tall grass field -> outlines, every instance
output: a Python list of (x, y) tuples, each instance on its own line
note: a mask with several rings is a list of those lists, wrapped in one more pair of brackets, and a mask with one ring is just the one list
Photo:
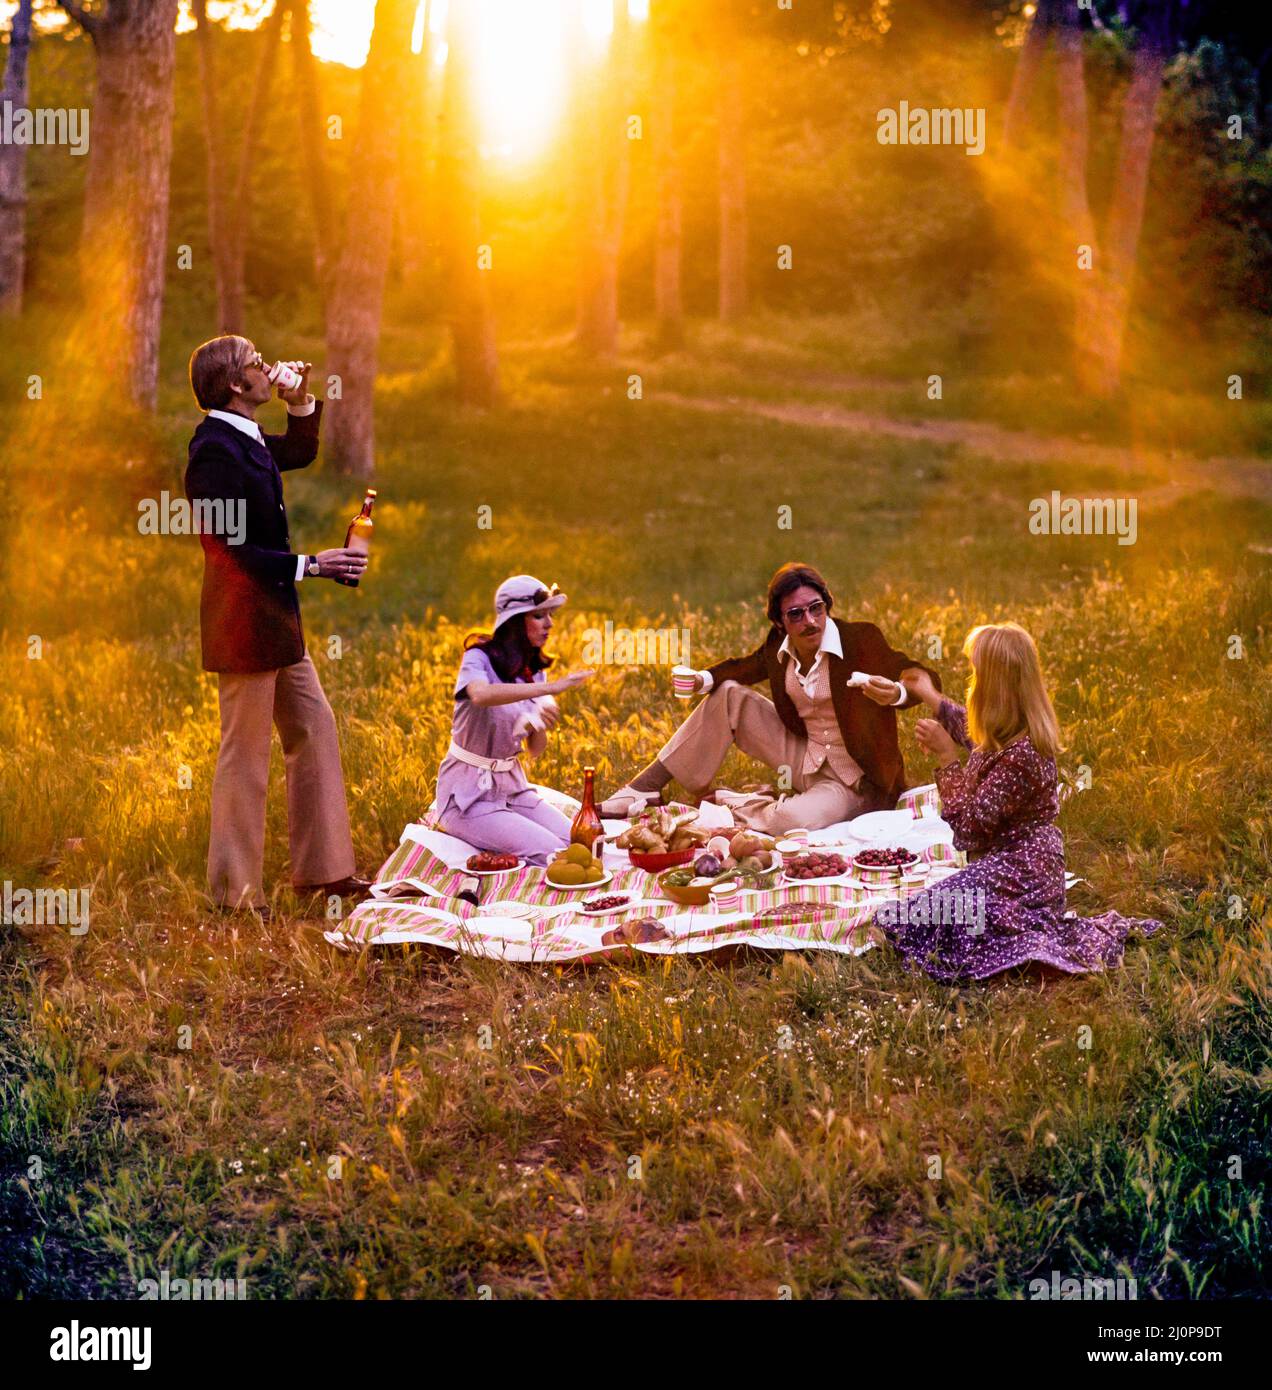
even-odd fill
[[(104, 420), (79, 375), (74, 343), (39, 401), (6, 397), (0, 675), (0, 878), (29, 887), (91, 887), (91, 929), (7, 926), (0, 955), (0, 1292), (9, 1297), (131, 1297), (145, 1277), (243, 1278), (250, 1298), (1028, 1298), (1032, 1279), (1134, 1278), (1139, 1298), (1254, 1297), (1270, 1284), (1268, 1131), (1272, 1121), (1272, 510), (1257, 402), (1226, 437), (1181, 402), (1089, 436), (1046, 382), (982, 378), (928, 399), (924, 372), (879, 349), (864, 376), (844, 380), (861, 342), (840, 321), (705, 330), (686, 351), (650, 362), (635, 331), (604, 370), (539, 340), (506, 351), (507, 404), (488, 416), (453, 408), (430, 330), (393, 329), (381, 362), (375, 552), (361, 587), (300, 586), (309, 647), (338, 718), (360, 870), (372, 872), (431, 801), (464, 633), (487, 622), (496, 583), (528, 571), (570, 594), (552, 643), (562, 670), (580, 666), (589, 628), (688, 628), (696, 664), (751, 650), (763, 636), (762, 587), (779, 562), (806, 559), (828, 575), (840, 616), (871, 620), (963, 694), (962, 637), (974, 623), (1014, 618), (1036, 637), (1064, 731), (1063, 774), (1085, 786), (1061, 811), (1075, 909), (1161, 917), (1166, 930), (1130, 944), (1120, 970), (1054, 981), (1016, 975), (955, 989), (907, 973), (891, 953), (610, 960), (596, 967), (545, 970), (395, 947), (341, 955), (288, 888), (281, 754), (274, 753), (266, 867), (275, 920), (211, 915), (202, 883), (219, 728), (215, 680), (199, 669), (197, 540), (138, 533), (138, 500), (181, 489), (185, 442), (196, 421), (174, 332), (157, 425)], [(608, 791), (650, 757), (683, 713), (660, 666), (609, 666), (573, 695), (533, 777), (578, 794), (588, 764)], [(286, 479), (293, 544), (311, 551), (340, 543), (360, 492), (319, 466)], [(1029, 502), (1052, 493), (1138, 499), (1136, 541), (1029, 533)], [(901, 716), (910, 781), (930, 781), (930, 767)], [(735, 758), (721, 776), (735, 786), (760, 772)], [(19, 352), (7, 345), (6, 380), (23, 379)], [(298, 332), (292, 355), (322, 351)]]

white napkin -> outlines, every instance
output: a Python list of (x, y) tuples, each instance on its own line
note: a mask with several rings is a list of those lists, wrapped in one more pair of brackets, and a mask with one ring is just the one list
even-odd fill
[(705, 827), (713, 829), (733, 828), (734, 822), (732, 814), (727, 807), (718, 806), (713, 803), (705, 802), (698, 807), (698, 823)]
[(456, 837), (427, 828), (417, 823), (411, 823), (406, 826), (401, 835), (401, 841), (408, 841), (422, 845), (428, 849), (451, 870), (462, 870), (466, 868), (468, 859), (477, 852), (475, 847)]
[(534, 732), (541, 732), (545, 727), (542, 710), (549, 706), (554, 710), (558, 708), (555, 698), (549, 694), (533, 700), (533, 707), (520, 715), (514, 727), (514, 735), (520, 739)]

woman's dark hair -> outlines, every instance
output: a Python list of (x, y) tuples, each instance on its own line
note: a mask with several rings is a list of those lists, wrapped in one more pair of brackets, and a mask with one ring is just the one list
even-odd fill
[(464, 642), (464, 651), (478, 646), (485, 652), (501, 683), (532, 679), (533, 674), (552, 665), (554, 659), (530, 642), (526, 633), (525, 614), (518, 614), (498, 626), (493, 634), (477, 631), (469, 633)]
[(824, 579), (816, 569), (808, 565), (796, 562), (792, 562), (782, 565), (775, 573), (768, 584), (766, 612), (773, 625), (779, 629), (783, 627), (782, 611), (785, 599), (797, 589), (807, 586), (817, 591), (825, 602), (828, 616), (833, 608), (833, 598)]

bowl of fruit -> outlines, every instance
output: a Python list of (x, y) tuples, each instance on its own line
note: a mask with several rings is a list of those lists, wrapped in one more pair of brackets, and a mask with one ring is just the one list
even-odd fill
[(615, 841), (616, 847), (627, 850), (632, 866), (654, 873), (689, 864), (703, 848), (711, 833), (708, 829), (697, 824), (697, 812), (692, 810), (677, 813), (663, 807), (650, 807), (640, 813)]
[(468, 872), (480, 876), (497, 876), (511, 872), (520, 867), (520, 859), (515, 855), (506, 853), (483, 851), (472, 856), (467, 860), (466, 867)]
[(583, 900), (580, 911), (587, 916), (604, 916), (623, 911), (633, 902), (630, 896), (622, 894), (599, 895)]
[(849, 869), (848, 861), (840, 854), (811, 848), (806, 852), (785, 858), (781, 882), (788, 886), (806, 886), (842, 882)]
[(859, 876), (866, 881), (894, 881), (900, 879), (904, 874), (912, 872), (919, 861), (918, 854), (903, 848), (870, 849), (859, 852), (854, 858), (853, 865)]
[(580, 843), (572, 843), (554, 857), (545, 870), (545, 882), (547, 886), (558, 891), (576, 891), (598, 887), (611, 881), (612, 876), (586, 846)]
[(697, 854), (692, 863), (664, 871), (657, 880), (663, 895), (683, 906), (708, 906), (710, 888), (717, 883), (736, 882), (740, 891), (761, 891), (771, 886), (782, 861), (771, 840), (748, 831), (739, 831), (724, 845), (713, 840), (706, 850)]

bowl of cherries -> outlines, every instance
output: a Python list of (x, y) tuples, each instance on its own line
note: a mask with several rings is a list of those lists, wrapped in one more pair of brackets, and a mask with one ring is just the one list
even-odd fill
[(585, 916), (603, 916), (622, 911), (631, 901), (629, 896), (619, 894), (613, 895), (599, 896), (584, 900), (581, 910)]
[(868, 880), (893, 880), (913, 871), (919, 859), (918, 855), (903, 848), (870, 849), (859, 852), (854, 858), (853, 865), (862, 878)]

